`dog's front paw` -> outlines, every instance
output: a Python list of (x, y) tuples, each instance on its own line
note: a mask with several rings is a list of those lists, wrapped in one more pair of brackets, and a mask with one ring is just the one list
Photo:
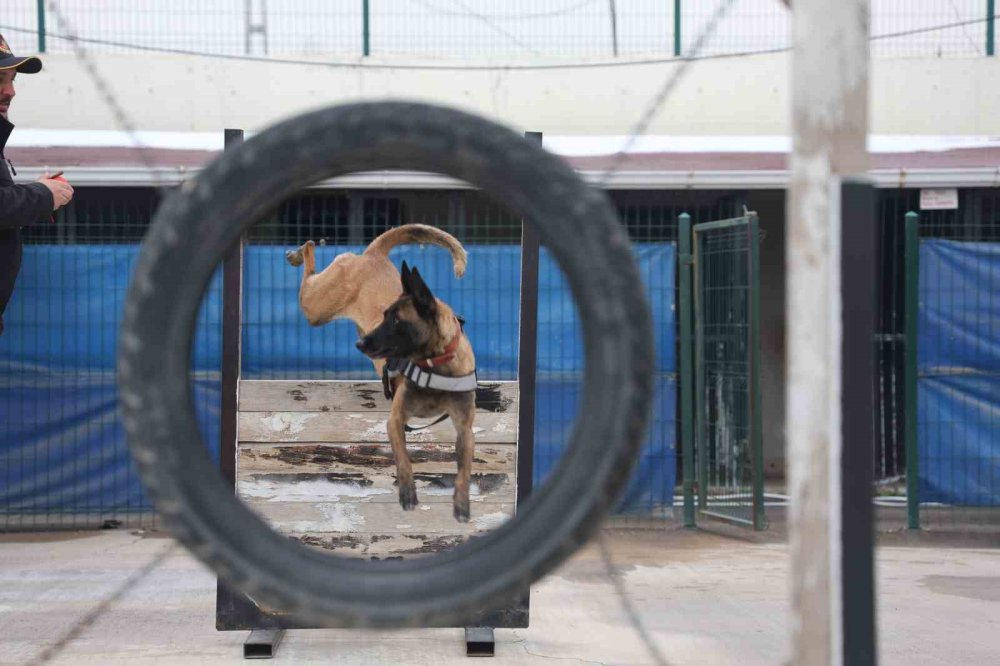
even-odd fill
[(399, 501), (402, 508), (406, 511), (414, 510), (414, 509), (419, 503), (414, 484), (408, 485), (400, 485), (399, 490)]
[(295, 250), (286, 252), (286, 259), (289, 264), (294, 267), (300, 266), (303, 262), (303, 258), (301, 250)]
[(455, 520), (461, 523), (468, 523), (470, 519), (470, 509), (468, 500), (462, 501), (458, 501), (456, 500), (453, 505), (453, 512)]

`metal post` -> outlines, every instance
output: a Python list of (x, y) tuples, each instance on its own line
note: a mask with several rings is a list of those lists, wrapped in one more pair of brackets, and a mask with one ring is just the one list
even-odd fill
[(919, 486), (919, 469), (917, 423), (917, 388), (918, 372), (917, 339), (919, 264), (919, 215), (915, 212), (908, 212), (905, 216), (904, 283), (904, 364), (904, 436), (907, 495), (907, 523), (909, 529), (920, 529)]
[[(253, 53), (252, 42), (252, 35), (256, 34), (260, 35), (263, 46), (263, 54), (268, 54), (268, 42), (267, 19), (268, 13), (266, 0), (244, 0), (245, 18), (245, 53), (249, 55)], [(256, 12), (259, 16), (258, 20), (253, 19)]]
[[(238, 397), (241, 359), (242, 313), (243, 237), (228, 252), (223, 261), (222, 330), (222, 363), (220, 467), (223, 477), (235, 487), (236, 462)], [(227, 150), (243, 142), (244, 130), (226, 129), (224, 143)]]
[[(535, 426), (537, 349), (537, 326), (540, 239), (533, 225), (522, 223), (520, 295), (520, 310), (518, 372), (519, 397), (516, 498), (518, 504), (526, 499), (532, 488), (533, 480), (533, 451)], [(542, 145), (542, 132), (525, 132), (526, 139)]]
[(617, 24), (616, 5), (615, 0), (609, 0), (609, 6), (611, 26), (611, 32), (613, 51), (614, 58), (618, 56), (618, 39)]
[(692, 284), (691, 275), (693, 259), (691, 252), (691, 216), (684, 212), (679, 217), (678, 260), (679, 291), (680, 367), (681, 433), (683, 464), (682, 476), (683, 480), (684, 524), (687, 527), (696, 527), (694, 496), (694, 430), (693, 377)]
[(363, 56), (370, 56), (370, 17), (369, 0), (362, 0), (363, 8)]
[(46, 17), (45, 0), (37, 0), (37, 17), (38, 39), (38, 49), (40, 53), (46, 53), (46, 25), (45, 21)]
[(845, 181), (841, 191), (842, 210), (841, 265), (843, 302), (842, 377), (843, 450), (841, 460), (841, 511), (844, 518), (841, 529), (843, 592), (842, 616), (844, 664), (875, 664), (876, 645), (874, 578), (873, 473), (872, 457), (875, 446), (875, 431), (873, 427), (877, 389), (873, 340), (876, 328), (876, 292), (870, 287), (878, 282), (876, 268), (878, 264), (879, 226), (877, 222), (875, 189), (869, 181)]
[(681, 33), (681, 27), (682, 23), (681, 18), (681, 0), (674, 0), (674, 57), (680, 57), (682, 48)]
[(694, 378), (695, 382), (694, 403), (695, 426), (694, 431), (694, 455), (698, 485), (698, 497), (697, 506), (704, 511), (707, 507), (708, 471), (707, 448), (704, 429), (705, 421), (705, 388), (704, 367), (705, 363), (702, 304), (702, 268), (699, 262), (700, 254), (699, 250), (700, 236), (697, 229), (693, 229), (692, 240), (692, 289), (693, 293), (692, 306), (694, 314)]
[(495, 653), (495, 640), (494, 629), (491, 627), (467, 627), (465, 630), (465, 636), (467, 656), (472, 657), (492, 657)]
[(254, 629), (244, 643), (244, 659), (272, 659), (284, 635), (284, 629)]
[(753, 478), (752, 499), (753, 508), (752, 521), (754, 530), (761, 530), (765, 528), (763, 445), (762, 440), (762, 421), (760, 379), (760, 286), (759, 219), (756, 213), (750, 213), (747, 226), (749, 259), (748, 264), (748, 301), (749, 311), (748, 342), (749, 416), (752, 471)]
[(248, 55), (251, 53), (252, 14), (251, 0), (244, 0), (245, 35), (245, 44), (244, 53)]
[(868, 0), (796, 0), (792, 3), (793, 47), (791, 60), (793, 152), (790, 164), (786, 261), (787, 283), (786, 431), (790, 509), (789, 513), (792, 586), (792, 652), (788, 662), (800, 665), (844, 664), (843, 591), (852, 580), (843, 578), (841, 532), (843, 520), (841, 497), (842, 417), (842, 343), (844, 309), (841, 288), (841, 181), (846, 176), (865, 174), (867, 167), (866, 139), (868, 124)]
[(995, 56), (995, 33), (996, 11), (995, 0), (987, 0), (986, 42), (986, 56)]

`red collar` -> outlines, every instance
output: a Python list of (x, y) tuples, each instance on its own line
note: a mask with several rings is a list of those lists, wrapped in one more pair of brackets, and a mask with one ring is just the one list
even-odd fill
[(440, 366), (450, 361), (454, 358), (456, 350), (463, 334), (463, 330), (461, 325), (456, 318), (456, 324), (458, 324), (458, 330), (456, 334), (448, 344), (441, 355), (419, 361), (415, 361), (415, 364), (425, 369)]

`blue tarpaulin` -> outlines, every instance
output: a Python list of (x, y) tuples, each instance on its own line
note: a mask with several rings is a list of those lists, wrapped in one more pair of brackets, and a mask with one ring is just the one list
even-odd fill
[(973, 506), (1000, 505), (1000, 296), (1000, 244), (929, 239), (921, 241), (918, 322), (918, 436), (920, 501)]
[[(114, 374), (117, 333), (128, 280), (137, 252), (136, 246), (27, 246), (22, 272), (5, 317), (7, 327), (0, 344), (0, 513), (111, 513), (148, 507), (124, 445)], [(297, 295), (300, 270), (285, 265), (284, 247), (249, 246), (246, 253), (243, 378), (315, 377), (375, 379), (369, 362), (354, 349), (355, 329), (349, 321), (311, 328), (298, 310)], [(467, 319), (481, 380), (516, 379), (519, 306), (520, 254), (518, 246), (471, 246), (468, 273), (461, 281), (453, 278), (449, 255), (438, 248), (405, 247), (394, 251), (392, 259), (417, 265), (434, 292)], [(675, 374), (674, 245), (665, 243), (635, 247), (653, 309), (657, 335), (656, 402), (650, 434), (621, 510), (639, 513), (671, 505), (675, 480)], [(552, 470), (565, 445), (580, 391), (581, 346), (574, 304), (551, 258), (543, 251), (540, 266), (535, 471), (536, 484)], [(218, 275), (202, 307), (194, 353), (196, 407), (205, 437), (217, 456), (221, 314)], [(363, 248), (317, 247), (320, 267), (341, 251)]]

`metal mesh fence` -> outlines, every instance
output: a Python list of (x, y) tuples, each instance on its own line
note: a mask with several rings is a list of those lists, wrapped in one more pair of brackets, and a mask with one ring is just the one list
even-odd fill
[[(0, 344), (0, 530), (18, 530), (155, 525), (155, 517), (130, 458), (121, 425), (115, 371), (118, 329), (130, 274), (138, 253), (138, 242), (147, 227), (159, 197), (150, 189), (92, 188), (78, 190), (73, 203), (57, 212), (53, 224), (25, 227), (25, 257), (15, 291), (6, 313), (7, 326)], [(197, 412), (207, 441), (218, 442), (219, 384), (217, 346), (220, 325), (219, 284), (216, 279), (200, 312), (192, 375)]]
[[(128, 280), (140, 242), (160, 197), (152, 188), (78, 188), (73, 202), (58, 213), (55, 223), (25, 228), (25, 262), (5, 318), (7, 326), (0, 342), (0, 530), (86, 528), (103, 525), (152, 526), (156, 521), (131, 462), (120, 423), (114, 368), (118, 328)], [(370, 363), (353, 349), (357, 333), (348, 321), (310, 328), (299, 310), (297, 299), (300, 270), (287, 265), (284, 254), (307, 240), (320, 241), (318, 265), (323, 268), (339, 251), (359, 251), (384, 229), (410, 222), (428, 223), (455, 234), (470, 252), (470, 275), (456, 281), (440, 248), (400, 247), (391, 256), (420, 266), (429, 284), (444, 300), (461, 304), (459, 312), (469, 320), (483, 380), (516, 379), (520, 220), (502, 205), (473, 190), (428, 191), (311, 190), (286, 201), (250, 231), (245, 255), (243, 353), (244, 379), (310, 378), (375, 379)], [(674, 251), (679, 213), (690, 210), (697, 221), (730, 216), (743, 200), (729, 193), (692, 192), (618, 192), (612, 194), (635, 246), (647, 291), (657, 313), (657, 407), (636, 479), (622, 505), (635, 518), (669, 516), (680, 467), (676, 442), (676, 325), (672, 314), (676, 297)], [(541, 482), (561, 456), (577, 406), (580, 372), (576, 315), (560, 273), (543, 252), (539, 290), (538, 398), (535, 453), (536, 482)], [(217, 274), (202, 305), (191, 368), (192, 386), (205, 440), (218, 456), (220, 398), (221, 278)], [(306, 340), (304, 350), (292, 348), (288, 332)], [(494, 274), (471, 275), (476, 266)]]
[[(0, 520), (4, 529), (95, 526), (111, 520), (139, 526), (154, 520), (132, 468), (118, 421), (113, 356), (127, 276), (158, 197), (150, 188), (79, 188), (72, 204), (58, 213), (56, 223), (26, 228), (26, 260), (7, 314), (7, 329), (0, 341), (0, 471), (3, 487)], [(1000, 388), (988, 341), (996, 338), (994, 252), (1000, 237), (1000, 199), (994, 189), (959, 190), (959, 208), (919, 213), (917, 381), (915, 404), (919, 472), (910, 475), (921, 527), (984, 529), (997, 526), (998, 462), (994, 405), (1000, 403)], [(407, 222), (423, 222), (448, 230), (509, 275), (504, 296), (488, 281), (465, 287), (444, 269), (432, 269), (427, 277), (435, 284), (475, 290), (461, 298), (471, 306), (461, 313), (490, 332), (476, 351), (491, 367), (486, 379), (515, 379), (516, 359), (496, 352), (493, 346), (516, 345), (516, 266), (521, 221), (497, 203), (472, 190), (418, 191), (313, 190), (284, 203), (250, 232), (245, 280), (253, 293), (273, 292), (270, 299), (245, 303), (244, 376), (250, 378), (372, 378), (371, 366), (359, 355), (346, 361), (343, 349), (352, 349), (357, 332), (343, 322), (312, 329), (306, 355), (292, 355), (276, 322), (305, 327), (297, 306), (298, 270), (286, 265), (283, 254), (307, 239), (325, 239), (320, 266), (341, 250), (362, 247), (383, 230)], [(874, 461), (881, 528), (907, 524), (907, 425), (906, 212), (919, 209), (918, 190), (894, 190), (879, 194), (882, 232), (876, 431), (879, 444)], [(695, 223), (731, 217), (744, 199), (738, 194), (660, 191), (612, 193), (641, 260), (651, 301), (677, 303), (673, 267), (647, 258), (676, 241), (678, 214), (690, 210)], [(558, 458), (576, 408), (571, 359), (574, 310), (549, 311), (540, 319), (539, 340), (560, 341), (545, 347), (539, 364), (552, 364), (545, 378), (562, 387), (548, 394), (547, 418), (538, 420), (537, 470), (551, 469)], [(673, 505), (667, 477), (680, 480), (674, 365), (656, 374), (661, 391), (645, 463), (647, 478), (660, 474), (655, 497), (635, 486), (626, 502), (661, 515)], [(192, 373), (207, 442), (218, 442), (220, 287), (216, 280), (203, 307)], [(565, 307), (553, 296), (563, 289), (558, 271), (541, 277), (540, 307)], [(657, 322), (659, 354), (675, 354), (676, 335)], [(922, 334), (935, 319), (959, 317), (949, 335)], [(437, 249), (410, 249), (412, 261), (419, 263)], [(975, 280), (942, 270), (950, 265), (965, 266)]]
[[(508, 60), (531, 58), (580, 59), (626, 57), (668, 57), (686, 54), (714, 10), (714, 4), (694, 1), (630, 0), (564, 0), (541, 4), (527, 0), (468, 0), (460, 3), (437, 0), (378, 0), (330, 3), (317, 0), (200, 0), (153, 0), (137, 3), (121, 0), (77, 0), (59, 3), (62, 11), (91, 50), (99, 52), (134, 52), (138, 50), (176, 50), (220, 55), (313, 56), (401, 55), (418, 57)], [(871, 7), (872, 54), (876, 56), (975, 56), (994, 52), (986, 24), (991, 0), (873, 0)], [(744, 0), (736, 4), (702, 52), (708, 56), (786, 49), (790, 46), (789, 13), (781, 0)], [(0, 28), (17, 52), (45, 51), (65, 54), (73, 49), (50, 12), (41, 11), (36, 0), (6, 0)]]
[(994, 414), (1000, 401), (1000, 366), (993, 351), (1000, 328), (1000, 304), (996, 287), (1000, 285), (1000, 196), (995, 189), (959, 189), (956, 209), (920, 211), (919, 190), (900, 190), (881, 194), (882, 253), (880, 327), (878, 339), (879, 389), (876, 425), (880, 443), (875, 462), (880, 524), (883, 528), (910, 527), (967, 531), (1000, 529), (1000, 424)]

